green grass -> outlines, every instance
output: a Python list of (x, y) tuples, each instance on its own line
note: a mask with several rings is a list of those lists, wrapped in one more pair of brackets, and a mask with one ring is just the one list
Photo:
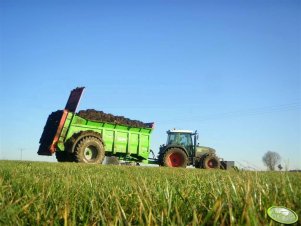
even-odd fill
[(271, 172), (243, 172), (214, 170), (182, 169), (155, 167), (144, 167), (101, 165), (91, 165), (71, 163), (44, 163), (32, 162), (0, 161), (0, 182), (1, 186), (0, 201), (0, 225), (279, 225), (267, 217), (266, 210), (273, 205), (285, 206), (294, 210), (298, 215), (300, 225), (301, 203), (301, 173)]

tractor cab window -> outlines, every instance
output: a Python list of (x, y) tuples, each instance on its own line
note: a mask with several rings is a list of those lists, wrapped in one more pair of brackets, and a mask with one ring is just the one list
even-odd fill
[(167, 144), (170, 145), (181, 145), (187, 147), (192, 146), (192, 141), (191, 134), (187, 133), (170, 133), (168, 137)]
[(172, 133), (174, 134), (169, 134), (167, 142), (167, 145), (176, 144), (177, 144), (177, 143), (176, 139), (177, 141), (176, 136), (178, 134), (176, 134)]
[(192, 141), (191, 134), (185, 133), (184, 134), (180, 134), (180, 145), (185, 146), (187, 147), (192, 145)]

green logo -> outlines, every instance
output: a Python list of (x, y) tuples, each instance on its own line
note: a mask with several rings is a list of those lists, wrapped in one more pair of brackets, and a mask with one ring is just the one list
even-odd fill
[(298, 217), (296, 213), (293, 211), (285, 207), (279, 206), (272, 206), (274, 207), (270, 207), (267, 211), (268, 216), (275, 221), (284, 224), (292, 224), (297, 222), (298, 221)]

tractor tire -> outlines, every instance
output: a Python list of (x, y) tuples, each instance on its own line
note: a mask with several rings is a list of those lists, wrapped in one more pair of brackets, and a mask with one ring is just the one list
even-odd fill
[(77, 143), (75, 147), (75, 153), (74, 151), (75, 157), (75, 161), (77, 162), (93, 164), (98, 164), (103, 162), (105, 156), (105, 152), (103, 142), (99, 139), (93, 136), (87, 136), (82, 138), (77, 142)]
[(164, 153), (163, 158), (163, 166), (172, 167), (181, 167), (186, 168), (188, 163), (188, 158), (186, 154), (182, 149), (178, 148), (170, 148)]
[(57, 161), (60, 162), (73, 162), (75, 161), (74, 154), (72, 153), (70, 153), (66, 151), (58, 151), (55, 153)]
[(219, 169), (221, 164), (218, 158), (214, 155), (208, 155), (203, 159), (202, 164), (202, 168), (207, 169)]

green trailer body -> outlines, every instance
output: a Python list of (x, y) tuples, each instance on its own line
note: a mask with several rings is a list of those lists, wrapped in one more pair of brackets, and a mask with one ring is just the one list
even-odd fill
[(104, 143), (105, 149), (105, 153), (109, 156), (114, 155), (122, 157), (128, 157), (135, 158), (138, 160), (147, 160), (149, 156), (150, 150), (150, 136), (152, 129), (150, 128), (138, 128), (115, 124), (88, 120), (78, 116), (73, 113), (68, 113), (68, 115), (57, 146), (57, 151), (66, 151), (65, 145), (69, 139), (71, 139), (74, 135), (84, 131), (91, 131), (96, 132), (100, 134)]
[(54, 112), (49, 116), (40, 140), (40, 147), (38, 151), (38, 155), (51, 155), (56, 152), (66, 152), (73, 153), (77, 141), (77, 137), (81, 134), (92, 132), (98, 134), (104, 145), (105, 156), (116, 156), (121, 159), (139, 162), (148, 163), (148, 161), (150, 150), (151, 135), (153, 124), (150, 123), (148, 128), (136, 127), (105, 122), (89, 120), (79, 116), (75, 113), (83, 88), (77, 88), (71, 92), (69, 99), (65, 108), (66, 110)]

